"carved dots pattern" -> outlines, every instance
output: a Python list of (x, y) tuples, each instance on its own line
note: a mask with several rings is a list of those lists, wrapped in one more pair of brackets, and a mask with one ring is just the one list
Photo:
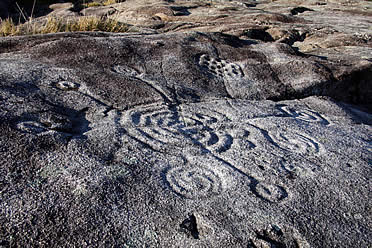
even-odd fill
[(236, 79), (241, 78), (245, 75), (244, 74), (240, 66), (234, 63), (228, 62), (219, 58), (214, 58), (208, 55), (205, 54), (201, 55), (199, 61), (199, 65), (205, 68), (211, 73), (220, 77), (228, 79)]

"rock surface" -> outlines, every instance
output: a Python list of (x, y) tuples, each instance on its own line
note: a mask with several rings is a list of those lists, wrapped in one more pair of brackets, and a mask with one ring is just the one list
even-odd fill
[[(153, 2), (153, 9), (128, 1), (111, 7), (120, 12), (126, 10), (129, 18), (138, 17), (136, 25), (156, 14), (155, 22), (165, 18), (195, 18), (209, 7), (211, 15), (198, 23), (189, 19), (188, 32), (161, 33), (157, 30), (145, 33), (123, 34), (99, 33), (65, 33), (0, 39), (0, 246), (7, 247), (103, 247), (368, 247), (371, 243), (370, 189), (372, 144), (371, 135), (371, 76), (372, 68), (370, 40), (361, 35), (362, 43), (349, 37), (353, 29), (329, 33), (321, 30), (301, 37), (302, 27), (317, 27), (306, 18), (335, 13), (334, 6), (346, 7), (339, 1), (280, 1), (212, 2), (213, 7), (204, 2)], [(227, 33), (206, 33), (201, 31), (219, 27), (218, 23), (208, 24), (221, 3), (233, 20)], [(241, 25), (251, 25), (243, 17), (250, 10), (257, 20), (271, 20), (276, 24), (264, 29), (261, 22), (244, 35), (232, 36), (233, 26), (241, 19)], [(362, 9), (348, 11), (358, 17), (368, 15)], [(366, 2), (348, 2), (350, 6), (370, 5)], [(290, 25), (298, 25), (300, 31), (289, 31)], [(360, 19), (355, 19), (348, 24), (356, 25)], [(304, 42), (292, 38), (298, 34)], [(313, 49), (311, 44), (324, 44)], [(303, 7), (295, 9), (294, 2)], [(133, 16), (128, 9), (132, 3)], [(342, 25), (335, 22), (328, 25)]]
[[(314, 93), (327, 91), (331, 70), (314, 58), (299, 56), (286, 44), (263, 44), (219, 34), (189, 33), (154, 35), (111, 35), (99, 33), (77, 33), (1, 39), (0, 73), (1, 123), (1, 201), (0, 238), (2, 246), (52, 246), (150, 246), (251, 247), (272, 246), (281, 247), (368, 246), (370, 239), (368, 204), (371, 149), (371, 116), (356, 107)], [(287, 100), (307, 96), (300, 100)]]
[[(256, 98), (263, 98), (276, 99), (294, 88), (300, 95), (305, 96), (316, 94), (332, 96), (336, 99), (357, 104), (370, 104), (371, 87), (369, 87), (371, 75), (372, 47), (372, 24), (370, 20), (372, 15), (372, 2), (349, 0), (334, 1), (314, 0), (309, 1), (293, 0), (259, 1), (168, 1), (154, 0), (150, 2), (141, 0), (132, 0), (106, 6), (82, 8), (74, 0), (74, 4), (64, 1), (53, 1), (59, 3), (50, 5), (46, 14), (66, 19), (82, 16), (96, 16), (100, 18), (111, 18), (131, 25), (130, 30), (136, 30), (142, 33), (155, 34), (160, 34), (168, 32), (219, 32), (225, 34), (232, 35), (245, 40), (253, 40), (265, 47), (267, 57), (278, 50), (292, 49), (292, 54), (306, 53), (305, 58), (293, 58), (288, 56), (284, 59), (269, 62), (273, 67), (265, 70), (272, 70), (274, 75), (278, 69), (283, 76), (266, 82), (275, 84), (271, 92), (256, 92)], [(46, 16), (34, 18), (33, 22), (42, 24)], [(278, 81), (284, 81), (284, 87), (277, 92)], [(302, 75), (302, 63), (312, 63), (305, 65), (308, 71)], [(287, 77), (283, 79), (285, 68), (292, 68)], [(233, 97), (237, 94), (246, 94), (246, 89), (242, 92), (228, 92)], [(293, 79), (298, 81), (302, 78), (301, 86), (293, 85)], [(305, 78), (316, 69), (315, 78)], [(260, 73), (261, 68), (252, 64), (247, 68), (254, 67)], [(251, 75), (245, 75), (249, 77), (255, 77), (256, 73), (253, 68)], [(326, 66), (330, 71), (323, 67), (318, 69), (319, 63)], [(254, 63), (261, 63), (261, 59), (255, 59)], [(301, 92), (300, 88), (307, 88), (307, 92)], [(326, 89), (322, 86), (328, 82)], [(258, 78), (252, 81), (261, 82)], [(265, 61), (261, 66), (265, 68)], [(313, 85), (315, 90), (310, 90)], [(321, 91), (317, 85), (321, 85)]]

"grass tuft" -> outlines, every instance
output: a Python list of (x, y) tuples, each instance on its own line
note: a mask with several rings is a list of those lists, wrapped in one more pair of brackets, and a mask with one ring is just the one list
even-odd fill
[(91, 2), (87, 3), (81, 5), (85, 8), (94, 7), (103, 6), (103, 4), (98, 2)]
[[(80, 18), (72, 21), (68, 21), (64, 28), (66, 32), (87, 31), (93, 31), (114, 32), (127, 32), (129, 27), (125, 24), (121, 23), (116, 20), (106, 18), (90, 17), (82, 17)], [(57, 22), (61, 22), (61, 20), (57, 20)]]
[(82, 7), (86, 8), (91, 7), (106, 6), (118, 3), (123, 2), (123, 0), (106, 0), (102, 2), (90, 2), (82, 4)]
[(0, 36), (12, 36), (17, 35), (20, 33), (20, 29), (19, 26), (15, 25), (15, 24), (12, 19), (8, 18), (4, 20), (0, 20)]
[(42, 27), (38, 29), (33, 31), (33, 34), (37, 34), (38, 33), (42, 34), (53, 33), (63, 32), (64, 30), (64, 26), (57, 18), (53, 17), (50, 17), (46, 20), (48, 21)]
[(124, 1), (122, 0), (107, 0), (103, 2), (103, 6), (104, 4), (105, 6), (114, 4), (119, 3)]
[(82, 17), (74, 19), (66, 20), (59, 18), (53, 17), (49, 17), (43, 25), (37, 25), (36, 23), (28, 22), (24, 24), (17, 25), (10, 19), (3, 20), (0, 24), (0, 36), (30, 35), (37, 34), (42, 34), (64, 32), (93, 31), (114, 32), (119, 33), (128, 31), (128, 26), (115, 20), (107, 18), (89, 17)]

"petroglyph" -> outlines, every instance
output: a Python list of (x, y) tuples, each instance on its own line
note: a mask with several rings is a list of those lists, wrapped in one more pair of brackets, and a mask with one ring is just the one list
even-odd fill
[(73, 136), (79, 134), (81, 130), (79, 129), (88, 124), (82, 119), (84, 118), (78, 119), (81, 117), (75, 116), (72, 120), (67, 116), (55, 113), (51, 113), (47, 112), (41, 114), (36, 118), (32, 120), (21, 121), (16, 124), (16, 128), (21, 131), (25, 133), (30, 133), (35, 135), (39, 135), (50, 134), (58, 132), (61, 136)]
[(137, 71), (136, 69), (127, 66), (121, 65), (116, 65), (111, 68), (113, 72), (129, 77), (135, 78), (141, 81), (146, 84), (158, 93), (160, 94), (163, 99), (166, 103), (170, 103), (173, 102), (172, 97), (169, 96), (168, 92), (161, 87), (158, 83), (148, 78), (144, 72)]
[(56, 114), (52, 114), (54, 115), (42, 115), (40, 119), (40, 123), (41, 123), (49, 129), (63, 132), (71, 132), (73, 128), (73, 124), (72, 124), (71, 120), (64, 116)]
[(74, 91), (79, 89), (80, 85), (77, 83), (70, 81), (61, 81), (57, 83), (56, 84), (55, 86), (59, 89), (66, 91)]
[[(199, 109), (176, 107), (171, 107), (165, 104), (152, 104), (139, 107), (125, 112), (120, 122), (132, 137), (148, 145), (155, 150), (163, 152), (178, 154), (182, 153), (184, 148), (190, 146), (198, 146), (210, 152), (216, 162), (224, 169), (238, 174), (252, 183), (250, 187), (255, 196), (268, 202), (275, 203), (281, 202), (288, 197), (288, 191), (282, 186), (258, 181), (249, 169), (236, 167), (234, 158), (244, 159), (244, 156), (253, 156), (249, 153), (257, 147), (261, 149), (274, 145), (276, 150), (283, 150), (302, 155), (319, 153), (322, 149), (321, 145), (313, 139), (304, 134), (292, 132), (287, 133), (282, 130), (276, 130), (268, 131), (251, 124), (226, 123), (226, 118), (221, 114), (217, 114), (207, 109)], [(215, 169), (206, 168), (202, 165), (193, 167), (188, 166), (172, 168), (165, 174), (167, 182), (174, 192), (187, 198), (209, 197), (221, 193), (221, 183)], [(301, 168), (295, 168), (283, 163), (280, 169), (277, 165), (277, 170), (289, 174), (302, 173)], [(173, 145), (170, 152), (169, 145)], [(225, 122), (221, 126), (221, 120)], [(256, 160), (248, 160), (253, 161), (256, 165)]]
[(224, 114), (212, 109), (205, 107), (201, 107), (195, 108), (185, 105), (187, 106), (182, 106), (180, 109), (180, 114), (183, 119), (183, 120), (188, 127), (189, 124), (194, 125), (203, 125), (212, 128), (220, 129), (220, 124), (223, 122), (230, 122), (231, 120)]
[(188, 198), (200, 198), (211, 197), (217, 195), (221, 193), (223, 189), (221, 180), (220, 176), (210, 169), (198, 167), (190, 168), (178, 167), (171, 169), (167, 172), (166, 177), (168, 183), (172, 190), (179, 195)]
[(257, 147), (264, 147), (267, 142), (267, 137), (265, 137), (265, 131), (255, 126), (247, 124), (246, 124), (242, 126), (240, 125), (235, 127), (231, 132), (233, 137), (236, 142), (234, 144), (238, 145), (235, 149), (246, 151), (252, 150), (253, 149)]
[(219, 153), (230, 149), (233, 142), (233, 137), (224, 131), (213, 131), (215, 130), (208, 126), (218, 122), (218, 119), (212, 116), (191, 113), (191, 114), (184, 115), (175, 108), (170, 108), (165, 105), (149, 105), (133, 110), (127, 111), (122, 120), (122, 124), (125, 126), (129, 126), (129, 132), (138, 139), (156, 149), (162, 148), (165, 144), (183, 144), (198, 145), (210, 151)]
[(179, 119), (176, 111), (170, 109), (164, 105), (154, 105), (141, 106), (141, 108), (130, 110), (125, 113), (121, 121), (122, 125), (128, 127), (128, 131), (132, 136), (156, 150), (161, 150), (168, 144), (181, 144), (186, 142), (182, 135), (182, 130), (183, 124)]
[(306, 135), (293, 132), (282, 132), (276, 131), (278, 132), (269, 132), (271, 133), (271, 137), (275, 145), (283, 149), (291, 152), (305, 155), (306, 154), (314, 154), (323, 152), (323, 147), (322, 145), (312, 138), (306, 136)]
[(278, 105), (280, 111), (281, 111), (288, 116), (296, 119), (301, 121), (315, 123), (320, 123), (326, 125), (330, 124), (329, 121), (328, 121), (318, 113), (315, 112), (310, 110), (305, 109), (301, 110), (295, 110), (292, 108), (288, 106), (284, 105)]
[(297, 230), (291, 227), (285, 227), (287, 226), (282, 227), (274, 224), (266, 228), (259, 230), (255, 230), (256, 236), (251, 241), (251, 246), (254, 247), (289, 247), (308, 248), (310, 247), (309, 243), (305, 240)]
[(48, 130), (47, 126), (39, 122), (33, 121), (25, 121), (17, 124), (17, 129), (23, 132), (35, 134), (39, 134), (45, 132), (49, 131)]
[(277, 171), (286, 176), (294, 180), (297, 176), (298, 177), (314, 176), (315, 173), (321, 169), (319, 165), (308, 161), (298, 161), (292, 160), (290, 161), (281, 161), (279, 164), (279, 168), (278, 166)]
[(205, 68), (210, 72), (217, 76), (231, 80), (239, 78), (243, 78), (244, 74), (240, 66), (236, 64), (228, 62), (219, 58), (213, 58), (208, 55), (204, 54), (200, 56), (199, 63), (201, 66)]
[(231, 146), (233, 142), (233, 137), (229, 134), (223, 132), (219, 132), (205, 131), (206, 132), (201, 131), (196, 133), (197, 134), (192, 136), (192, 137), (197, 140), (206, 147), (210, 150), (219, 153), (223, 152), (231, 148)]
[(141, 74), (139, 72), (132, 68), (127, 66), (121, 65), (116, 65), (112, 67), (112, 71), (116, 72), (117, 73), (126, 75), (132, 77), (137, 77)]
[(170, 110), (166, 105), (150, 104), (152, 105), (146, 105), (139, 108), (133, 109), (126, 112), (122, 121), (124, 124), (128, 124), (133, 125), (137, 127), (150, 127), (148, 126), (157, 127), (172, 127), (180, 124), (180, 122), (176, 112), (174, 110)]
[(265, 183), (263, 182), (258, 182), (260, 183), (256, 184), (254, 188), (252, 189), (254, 194), (258, 197), (267, 201), (275, 203), (281, 202), (283, 200), (288, 197), (288, 193), (287, 192), (283, 187), (278, 185)]
[(372, 142), (369, 142), (367, 146), (366, 145), (366, 149), (367, 151), (372, 153)]

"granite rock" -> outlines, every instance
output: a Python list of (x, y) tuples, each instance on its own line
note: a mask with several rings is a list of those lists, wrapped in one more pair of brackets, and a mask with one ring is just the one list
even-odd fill
[[(369, 210), (372, 117), (369, 110), (356, 104), (368, 103), (367, 92), (359, 92), (360, 99), (355, 102), (336, 101), (335, 97), (342, 98), (354, 83), (370, 90), (370, 81), (352, 81), (364, 77), (358, 69), (370, 67), (370, 62), (355, 58), (342, 68), (335, 55), (326, 60), (296, 52), (288, 44), (259, 42), (222, 34), (192, 32), (188, 33), (156, 34), (65, 33), (50, 35), (0, 38), (0, 244), (5, 247), (24, 246), (90, 247), (95, 246), (144, 247), (367, 247), (371, 241)], [(336, 85), (344, 87), (342, 91), (328, 90)]]
[(36, 25), (50, 15), (67, 19), (87, 15), (113, 19), (130, 24), (137, 33), (118, 34), (93, 32), (69, 33), (0, 38), (0, 247), (298, 247), (367, 247), (371, 245), (370, 197), (371, 179), (372, 131), (372, 91), (371, 2), (351, 0), (201, 1), (158, 1), (128, 0), (114, 5), (81, 9), (71, 3), (57, 3), (49, 6), (43, 16), (39, 10), (32, 23)]

